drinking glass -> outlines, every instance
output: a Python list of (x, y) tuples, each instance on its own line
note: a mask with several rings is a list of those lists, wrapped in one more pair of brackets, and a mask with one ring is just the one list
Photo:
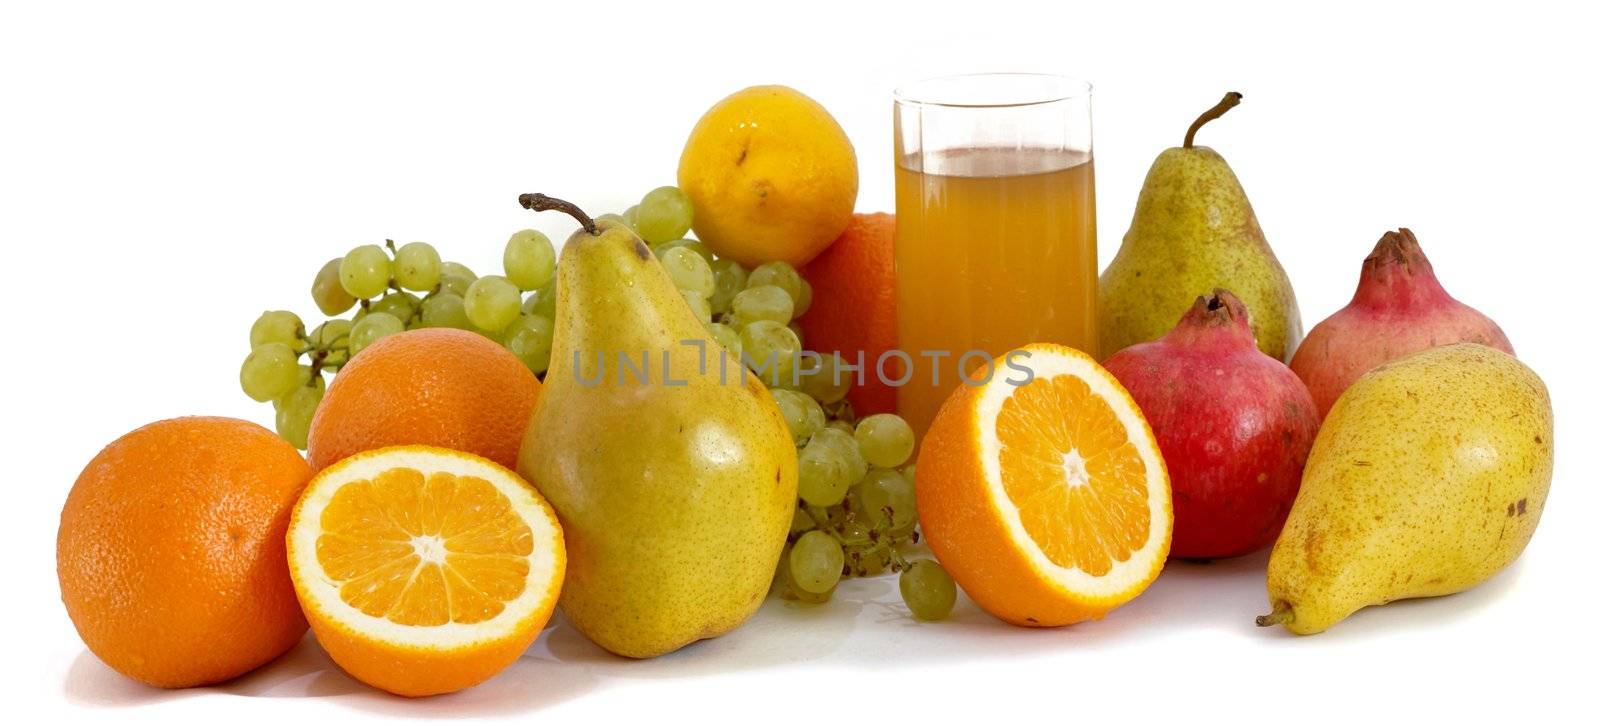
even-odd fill
[[(1006, 73), (953, 76), (916, 82), (895, 91), (896, 220), (895, 253), (899, 362), (909, 369), (888, 376), (897, 383), (898, 411), (920, 435), (924, 433), (944, 399), (957, 384), (982, 378), (975, 373), (987, 361), (1030, 342), (1058, 342), (1097, 356), (1097, 265), (1090, 83), (1054, 75)], [(994, 375), (1005, 376), (1004, 360), (997, 361)]]

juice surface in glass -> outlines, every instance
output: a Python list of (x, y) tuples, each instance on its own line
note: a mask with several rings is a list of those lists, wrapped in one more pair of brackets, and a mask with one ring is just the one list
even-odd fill
[[(911, 159), (901, 156), (896, 167), (896, 263), (898, 346), (911, 357), (909, 381), (897, 389), (899, 412), (921, 436), (925, 432), (942, 402), (957, 384), (960, 358), (966, 354), (965, 371), (972, 375), (987, 359), (967, 351), (981, 351), (996, 357), (1030, 342), (1056, 342), (1097, 355), (1097, 269), (1093, 152), (1059, 148), (1021, 147), (928, 149)], [(1002, 358), (993, 369), (997, 378), (1009, 376)]]

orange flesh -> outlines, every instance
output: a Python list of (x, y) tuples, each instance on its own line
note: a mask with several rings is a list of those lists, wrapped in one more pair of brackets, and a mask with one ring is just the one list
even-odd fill
[(325, 574), (340, 584), (340, 599), (368, 615), (411, 626), (436, 626), (451, 622), (470, 624), (491, 619), (524, 590), (533, 546), (533, 533), (514, 511), (509, 500), (490, 483), (480, 478), (437, 472), (425, 477), (415, 469), (396, 467), (368, 480), (351, 481), (340, 488), (321, 515), (322, 532), (317, 541), (317, 559)]
[(1150, 528), (1145, 465), (1113, 410), (1076, 376), (1060, 375), (1018, 387), (1004, 403), (996, 420), (1001, 478), (1006, 494), (1018, 508), (1023, 528), (1053, 563), (1101, 577), (1110, 571), (1114, 562), (1125, 561), (1148, 541)]

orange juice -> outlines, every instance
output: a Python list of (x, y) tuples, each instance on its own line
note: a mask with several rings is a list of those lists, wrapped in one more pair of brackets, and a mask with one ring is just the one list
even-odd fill
[[(997, 356), (1031, 342), (1059, 342), (1097, 356), (1097, 264), (1093, 165), (1091, 155), (1080, 151), (1010, 147), (958, 149), (921, 154), (919, 168), (907, 168), (908, 159), (901, 159), (896, 168), (896, 264), (898, 347), (909, 356), (909, 380), (897, 390), (899, 412), (921, 436), (946, 396), (957, 385), (960, 360), (969, 376), (988, 360), (973, 350)], [(998, 361), (995, 376), (1008, 375), (1002, 360)]]

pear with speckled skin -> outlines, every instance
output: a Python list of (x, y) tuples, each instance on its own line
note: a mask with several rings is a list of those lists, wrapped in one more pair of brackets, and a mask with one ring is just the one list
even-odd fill
[(782, 415), (768, 390), (710, 336), (649, 248), (624, 225), (605, 220), (590, 222), (574, 206), (536, 194), (521, 198), (529, 209), (559, 209), (587, 223), (566, 241), (559, 260), (552, 361), (520, 452), (518, 469), (555, 507), (565, 534), (569, 565), (559, 605), (576, 628), (605, 649), (630, 658), (653, 657), (732, 630), (752, 615), (764, 600), (792, 519), (798, 481), (796, 451)]
[(1221, 287), (1233, 291), (1251, 312), (1251, 328), (1261, 352), (1287, 363), (1302, 336), (1300, 313), (1290, 281), (1267, 242), (1245, 191), (1226, 161), (1213, 149), (1192, 145), (1197, 129), (1236, 105), (1243, 96), (1231, 91), (1219, 104), (1200, 116), (1190, 128), (1182, 147), (1169, 148), (1157, 157), (1147, 175), (1121, 248), (1099, 278), (1100, 352), (1108, 356), (1132, 345), (1153, 340), (1167, 333), (1197, 297)]
[(1298, 497), (1268, 562), (1267, 587), (1272, 613), (1257, 618), (1258, 626), (1280, 624), (1297, 634), (1319, 633), (1362, 608), (1402, 599), (1445, 595), (1470, 589), (1518, 558), (1532, 536), (1544, 507), (1552, 476), (1553, 428), (1550, 397), (1540, 378), (1517, 358), (1479, 344), (1457, 344), (1427, 350), (1371, 370), (1349, 387), (1332, 407), (1311, 450)]

